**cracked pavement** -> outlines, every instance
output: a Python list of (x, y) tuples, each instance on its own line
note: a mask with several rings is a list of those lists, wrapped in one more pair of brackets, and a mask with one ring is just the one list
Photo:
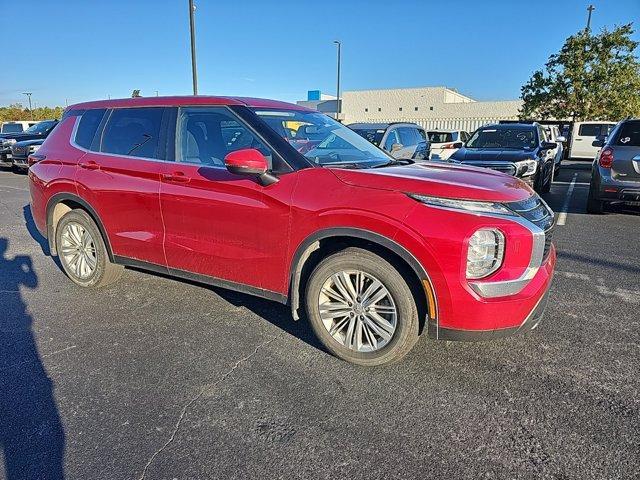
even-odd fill
[[(569, 182), (578, 171), (578, 181), (568, 205), (567, 223), (554, 231), (559, 258), (547, 315), (537, 331), (488, 343), (440, 343), (423, 337), (404, 361), (386, 368), (364, 369), (339, 361), (321, 350), (304, 322), (294, 322), (285, 306), (240, 294), (128, 269), (119, 282), (103, 290), (85, 291), (71, 285), (35, 238), (29, 219), (26, 176), (0, 171), (0, 247), (8, 241), (0, 267), (0, 466), (0, 478), (129, 478), (134, 479), (257, 478), (633, 478), (640, 470), (640, 342), (638, 306), (640, 295), (640, 213), (616, 211), (600, 217), (584, 214), (589, 171), (579, 164), (562, 171), (558, 181)], [(559, 182), (545, 198), (558, 211), (565, 202), (568, 184)]]

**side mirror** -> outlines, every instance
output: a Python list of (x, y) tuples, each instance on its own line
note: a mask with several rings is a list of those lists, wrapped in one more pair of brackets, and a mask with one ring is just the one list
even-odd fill
[(275, 183), (278, 179), (273, 175), (268, 173), (269, 165), (266, 157), (257, 149), (248, 148), (238, 150), (227, 154), (224, 160), (227, 170), (232, 173), (239, 175), (257, 176), (261, 184), (265, 186)]
[(592, 142), (592, 146), (594, 147), (601, 148), (603, 147), (605, 142), (604, 139), (597, 139)]
[(543, 150), (551, 150), (557, 148), (557, 144), (554, 142), (547, 142), (545, 141), (544, 143), (543, 141), (541, 146)]
[(567, 141), (566, 137), (562, 136), (558, 136), (556, 139), (556, 143), (557, 142), (565, 143)]
[(394, 143), (393, 145), (392, 143), (391, 152), (396, 151), (403, 148), (403, 145), (399, 143)]
[(459, 141), (453, 143), (453, 147), (451, 148), (455, 148), (458, 149), (463, 147), (463, 142)]

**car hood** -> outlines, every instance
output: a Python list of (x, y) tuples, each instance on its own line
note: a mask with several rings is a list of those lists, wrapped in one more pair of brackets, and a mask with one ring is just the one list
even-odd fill
[(513, 162), (532, 158), (535, 154), (535, 150), (492, 149), (476, 149), (463, 147), (454, 153), (450, 158), (457, 161), (466, 162), (482, 161), (493, 162), (498, 161)]
[(403, 166), (393, 166), (371, 169), (348, 169), (330, 168), (340, 180), (350, 185), (389, 190), (447, 198), (453, 198), (482, 201), (501, 202), (521, 201), (530, 197), (534, 193), (531, 189), (518, 179), (492, 170), (461, 165), (431, 162), (426, 162)]
[(29, 140), (19, 141), (14, 144), (16, 146), (23, 147), (27, 146), (36, 145), (44, 143), (44, 139), (36, 139), (32, 140)]

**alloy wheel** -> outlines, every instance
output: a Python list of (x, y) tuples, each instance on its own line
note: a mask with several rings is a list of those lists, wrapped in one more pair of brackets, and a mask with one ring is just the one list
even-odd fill
[(390, 293), (383, 283), (371, 274), (357, 270), (349, 270), (335, 273), (326, 280), (321, 288), (318, 301), (320, 317), (325, 328), (333, 338), (345, 347), (358, 352), (371, 352), (381, 349), (391, 341), (397, 326), (398, 314), (396, 305)]
[(84, 280), (90, 278), (97, 266), (96, 248), (94, 240), (88, 230), (80, 224), (75, 222), (69, 222), (64, 227), (61, 236), (61, 256), (67, 268), (77, 277)]

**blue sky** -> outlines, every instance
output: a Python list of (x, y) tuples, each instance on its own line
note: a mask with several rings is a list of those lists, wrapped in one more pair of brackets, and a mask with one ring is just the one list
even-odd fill
[[(305, 98), (307, 90), (318, 89), (331, 94), (335, 92), (335, 38), (343, 42), (343, 90), (446, 85), (481, 100), (518, 98), (521, 84), (561, 46), (565, 38), (585, 26), (587, 2), (575, 0), (504, 1), (350, 0), (335, 1), (275, 0), (195, 0), (200, 94), (258, 96), (293, 101)], [(21, 92), (32, 91), (36, 105), (59, 105), (100, 98), (128, 97), (135, 87), (145, 95), (191, 94), (191, 81), (187, 0), (56, 0), (0, 0), (3, 23), (0, 33), (4, 64), (0, 69), (0, 105), (26, 101)], [(594, 1), (593, 30), (636, 20), (640, 29), (640, 0)], [(17, 21), (6, 19), (9, 12)]]

